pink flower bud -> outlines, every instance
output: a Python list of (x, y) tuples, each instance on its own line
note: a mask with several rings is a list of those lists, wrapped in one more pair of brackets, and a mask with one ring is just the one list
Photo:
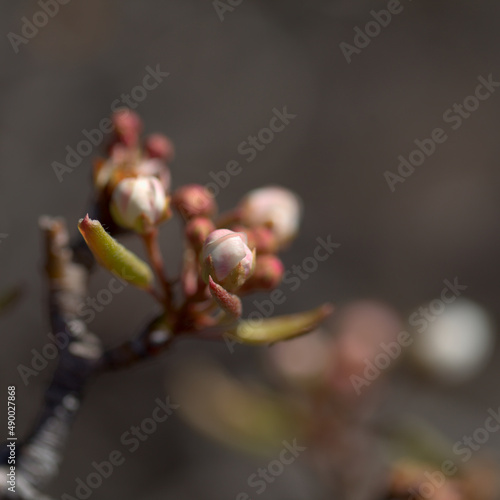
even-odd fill
[(204, 281), (208, 283), (210, 275), (215, 282), (230, 291), (236, 290), (250, 277), (254, 270), (255, 254), (247, 245), (247, 236), (243, 233), (236, 233), (227, 229), (221, 229), (212, 232), (207, 238), (203, 247), (202, 256), (202, 268)]
[(174, 158), (175, 153), (174, 146), (171, 140), (167, 137), (162, 134), (153, 134), (146, 138), (145, 144), (145, 148), (147, 155), (151, 158), (158, 158), (163, 160), (169, 164)]
[(284, 188), (277, 186), (270, 186), (250, 191), (242, 201), (240, 205), (241, 220), (246, 225), (251, 227), (264, 226), (270, 228), (276, 236), (277, 243), (280, 247), (285, 245), (291, 241), (297, 233), (300, 221), (302, 209), (300, 199), (292, 192)]
[(203, 217), (197, 217), (190, 220), (187, 224), (185, 229), (185, 233), (188, 240), (193, 247), (197, 252), (201, 251), (204, 243), (210, 233), (212, 233), (215, 229), (214, 223), (210, 219)]
[(258, 255), (256, 261), (254, 273), (243, 285), (242, 290), (246, 292), (260, 290), (272, 290), (280, 284), (284, 274), (284, 268), (283, 264), (279, 258), (273, 255), (266, 254), (264, 255)]
[(248, 239), (248, 247), (256, 249), (257, 254), (263, 254), (276, 253), (279, 249), (276, 237), (272, 230), (264, 226), (250, 227), (241, 224), (229, 224), (225, 226), (236, 232), (242, 232), (246, 234)]
[(216, 209), (215, 199), (208, 189), (201, 185), (195, 184), (186, 185), (178, 189), (173, 196), (172, 202), (175, 207), (186, 220), (199, 216), (205, 216), (210, 217), (215, 213)]
[(142, 128), (142, 121), (139, 116), (139, 115), (127, 108), (123, 108), (115, 112), (112, 117), (112, 121), (118, 140), (127, 146), (132, 147), (137, 145)]
[(135, 230), (140, 233), (147, 232), (164, 220), (170, 215), (169, 210), (169, 204), (163, 187), (160, 181), (155, 177), (140, 177), (136, 178), (125, 178), (118, 183), (113, 191), (110, 209), (112, 216), (116, 223), (126, 228)]
[(272, 230), (266, 227), (260, 226), (245, 230), (251, 242), (251, 246), (256, 248), (257, 253), (262, 254), (274, 253), (278, 251), (279, 247), (276, 235)]

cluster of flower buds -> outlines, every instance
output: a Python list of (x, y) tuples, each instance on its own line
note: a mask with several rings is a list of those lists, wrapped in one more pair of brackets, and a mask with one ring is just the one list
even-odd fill
[(97, 191), (100, 209), (104, 222), (117, 225), (122, 228), (143, 233), (153, 230), (158, 224), (170, 217), (170, 194), (171, 176), (168, 164), (174, 158), (174, 148), (170, 139), (160, 134), (154, 134), (148, 137), (141, 143), (142, 122), (138, 115), (127, 109), (121, 109), (113, 115), (114, 136), (108, 149), (109, 158), (97, 160), (94, 165), (93, 177), (94, 185)]
[(222, 221), (232, 230), (246, 235), (248, 246), (254, 250), (255, 260), (253, 272), (243, 284), (241, 291), (246, 293), (261, 290), (272, 290), (280, 284), (284, 273), (284, 266), (276, 253), (287, 247), (297, 234), (300, 222), (302, 210), (302, 204), (298, 196), (283, 187), (275, 186), (269, 186), (254, 190), (247, 194), (239, 204), (234, 211), (222, 217)]
[[(188, 246), (188, 252), (192, 252), (190, 272), (184, 273), (184, 289), (195, 295), (207, 285), (214, 300), (231, 318), (241, 313), (240, 295), (261, 290), (272, 290), (280, 284), (284, 273), (284, 266), (276, 253), (287, 246), (297, 233), (301, 215), (301, 202), (295, 194), (285, 188), (274, 186), (257, 189), (247, 194), (234, 210), (215, 219), (217, 208), (213, 195), (202, 185), (188, 185), (180, 188), (172, 194), (172, 205), (185, 220), (185, 235)], [(202, 281), (197, 280), (201, 275)]]
[[(101, 265), (151, 293), (164, 307), (168, 325), (174, 331), (200, 331), (209, 327), (217, 328), (220, 335), (227, 332), (247, 343), (263, 343), (292, 337), (309, 331), (331, 311), (326, 307), (294, 316), (268, 319), (257, 327), (239, 319), (242, 313), (241, 295), (260, 290), (272, 290), (280, 284), (284, 271), (283, 264), (276, 254), (288, 245), (297, 233), (301, 215), (301, 202), (295, 194), (281, 187), (271, 186), (251, 191), (234, 210), (217, 218), (217, 205), (213, 195), (205, 186), (194, 184), (181, 186), (170, 195), (171, 179), (168, 163), (173, 159), (174, 149), (169, 139), (159, 134), (152, 135), (141, 142), (142, 122), (136, 114), (129, 110), (120, 110), (113, 116), (114, 136), (108, 151), (109, 157), (98, 161), (94, 169), (94, 184), (98, 193), (101, 220), (116, 233), (118, 229), (136, 232), (143, 238), (149, 257), (151, 268), (107, 234), (100, 222), (91, 220), (88, 216), (80, 221), (79, 228), (89, 247)], [(157, 238), (159, 224), (172, 216), (171, 206), (182, 218), (185, 246), (183, 265), (180, 280), (184, 297), (180, 301), (173, 293), (173, 282), (167, 279)], [(162, 288), (161, 292), (154, 287), (154, 275)], [(213, 309), (218, 307), (222, 313)]]

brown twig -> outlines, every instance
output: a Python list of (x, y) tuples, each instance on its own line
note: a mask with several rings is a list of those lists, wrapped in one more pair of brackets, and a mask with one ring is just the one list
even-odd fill
[(49, 305), (51, 325), (54, 332), (58, 332), (60, 342), (59, 361), (51, 382), (46, 391), (42, 410), (29, 436), (17, 445), (16, 495), (7, 492), (7, 485), (0, 485), (0, 495), (4, 498), (19, 498), (25, 500), (35, 500), (48, 499), (38, 491), (58, 474), (66, 439), (80, 406), (84, 389), (95, 370), (102, 355), (102, 349), (99, 339), (88, 330), (78, 313), (87, 294), (88, 267), (73, 261), (73, 254), (68, 245), (68, 236), (64, 221), (45, 217), (39, 221), (45, 238), (46, 254), (46, 269), (49, 286)]
[(171, 285), (167, 278), (163, 258), (158, 241), (158, 228), (153, 228), (152, 230), (144, 234), (143, 238), (149, 258), (151, 264), (163, 290), (164, 296), (164, 305), (167, 311), (171, 313), (173, 308), (172, 303), (172, 294)]

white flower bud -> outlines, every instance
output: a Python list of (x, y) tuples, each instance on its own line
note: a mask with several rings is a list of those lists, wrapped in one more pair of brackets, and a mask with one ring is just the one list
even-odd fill
[(171, 178), (170, 171), (166, 164), (162, 161), (154, 158), (152, 159), (146, 159), (141, 161), (137, 164), (133, 170), (135, 174), (139, 177), (154, 177), (158, 178), (163, 186), (165, 193), (169, 192), (171, 184)]
[[(432, 375), (445, 382), (452, 383), (459, 383), (470, 379), (483, 369), (492, 355), (494, 348), (494, 337), (489, 316), (479, 305), (464, 299), (458, 299), (450, 304), (441, 303), (444, 307), (428, 320), (423, 318), (417, 322), (424, 325), (415, 334), (415, 342), (413, 346), (413, 354), (419, 365)], [(434, 311), (430, 307), (431, 315)]]
[(238, 233), (225, 229), (222, 229), (211, 232), (205, 242), (203, 248), (202, 255), (203, 277), (207, 283), (210, 275), (214, 281), (228, 290), (235, 290), (240, 287), (253, 272), (254, 268), (255, 256), (247, 244), (247, 236), (243, 233)]
[(169, 216), (169, 205), (163, 185), (158, 178), (150, 176), (149, 177), (126, 178), (119, 182), (113, 191), (110, 209), (112, 216), (116, 223), (126, 228), (134, 230), (140, 233), (147, 232), (164, 220)]
[(298, 230), (300, 222), (302, 210), (300, 199), (292, 192), (282, 187), (276, 186), (270, 186), (254, 190), (247, 194), (240, 204), (242, 222), (246, 225), (252, 227), (265, 226), (270, 228), (273, 232), (276, 238), (278, 245), (283, 246), (290, 242), (295, 236)]

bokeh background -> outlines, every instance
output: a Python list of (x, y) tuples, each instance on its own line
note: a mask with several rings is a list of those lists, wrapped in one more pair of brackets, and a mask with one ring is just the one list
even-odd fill
[[(2, 2), (0, 21), (2, 71), (0, 79), (0, 233), (9, 234), (0, 244), (0, 288), (22, 284), (24, 299), (1, 318), (0, 381), (18, 386), (18, 432), (25, 433), (34, 418), (55, 361), (25, 388), (16, 369), (20, 363), (30, 365), (33, 349), (40, 350), (47, 340), (48, 326), (38, 218), (41, 214), (64, 215), (76, 234), (76, 221), (84, 215), (91, 194), (89, 156), (59, 183), (51, 164), (64, 161), (66, 149), (83, 139), (82, 130), (95, 128), (109, 114), (112, 102), (141, 82), (149, 65), (171, 74), (137, 106), (147, 132), (162, 131), (176, 144), (176, 159), (171, 166), (175, 187), (188, 182), (207, 183), (234, 158), (245, 167), (216, 198), (222, 210), (232, 207), (246, 191), (264, 184), (281, 184), (301, 194), (305, 208), (301, 234), (283, 258), (287, 267), (298, 264), (314, 250), (316, 238), (330, 236), (342, 246), (275, 311), (281, 313), (309, 308), (327, 300), (339, 303), (361, 297), (377, 297), (396, 306), (404, 318), (421, 303), (438, 296), (447, 277), (469, 286), (465, 295), (487, 309), (498, 326), (500, 230), (498, 220), (500, 90), (493, 94), (392, 194), (383, 175), (386, 170), (396, 171), (398, 156), (414, 150), (413, 140), (427, 138), (435, 127), (444, 127), (443, 112), (475, 91), (478, 76), (499, 78), (500, 4), (493, 0), (401, 0), (404, 10), (348, 64), (338, 45), (342, 42), (353, 43), (354, 28), (371, 20), (370, 10), (386, 8), (387, 1), (245, 0), (220, 20), (211, 1), (72, 0), (15, 54), (7, 34), (20, 33), (24, 15), (30, 19), (40, 8), (36, 2)], [(155, 360), (125, 372), (105, 376), (91, 384), (84, 407), (72, 433), (59, 479), (49, 489), (55, 495), (74, 491), (76, 478), (89, 474), (92, 460), (104, 460), (119, 444), (120, 434), (150, 415), (156, 397), (165, 394), (171, 366), (199, 351), (208, 352), (237, 373), (256, 378), (262, 377), (261, 349), (238, 347), (232, 355), (225, 346), (190, 341)], [(92, 498), (149, 499), (235, 498), (261, 462), (220, 446), (194, 431), (175, 414), (94, 493)], [(500, 355), (497, 351), (478, 377), (455, 388), (434, 383), (402, 367), (381, 410), (392, 417), (410, 413), (429, 420), (453, 441), (483, 423), (487, 408), (500, 406), (498, 383)], [(128, 287), (92, 322), (92, 329), (110, 345), (130, 336), (147, 319), (151, 300)], [(274, 107), (298, 115), (250, 164), (237, 152), (238, 144), (268, 125)], [(308, 472), (297, 463), (260, 498), (304, 499), (313, 496), (316, 487)], [(181, 255), (175, 222), (163, 233), (163, 247), (173, 270)], [(98, 272), (91, 285), (94, 293), (107, 284), (107, 274)], [(500, 435), (493, 435), (487, 446), (499, 452)], [(140, 245), (131, 238), (127, 243), (140, 252)]]

